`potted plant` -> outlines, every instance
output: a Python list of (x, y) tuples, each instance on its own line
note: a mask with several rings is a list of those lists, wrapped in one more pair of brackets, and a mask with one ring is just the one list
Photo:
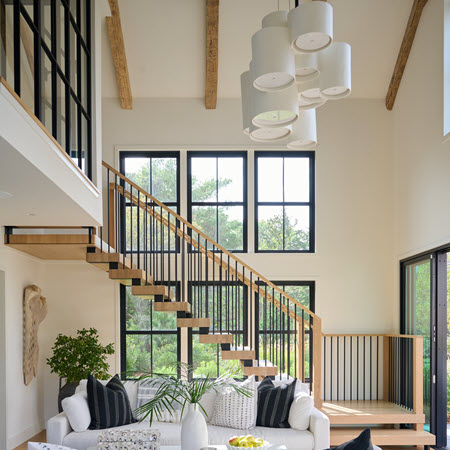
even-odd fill
[[(60, 389), (58, 399), (58, 408), (60, 413), (62, 411), (61, 402), (64, 398), (73, 395), (77, 386), (82, 379), (86, 379), (90, 373), (97, 379), (104, 380), (110, 377), (108, 373), (109, 365), (106, 360), (108, 355), (114, 354), (114, 344), (109, 344), (103, 347), (99, 342), (99, 338), (98, 331), (93, 328), (81, 330), (77, 330), (77, 336), (75, 337), (59, 334), (52, 348), (53, 352), (53, 356), (47, 359), (47, 363), (50, 367), (52, 373), (56, 373), (60, 378)], [(61, 379), (66, 378), (66, 383), (61, 389)]]
[[(141, 421), (149, 417), (151, 426), (154, 416), (159, 416), (163, 414), (163, 410), (167, 409), (170, 413), (175, 414), (174, 404), (181, 405), (182, 426), (181, 431), (181, 450), (197, 450), (208, 446), (208, 437), (206, 421), (200, 410), (207, 414), (201, 403), (202, 397), (208, 392), (212, 390), (218, 393), (223, 389), (230, 388), (247, 397), (251, 397), (252, 393), (247, 387), (241, 387), (232, 381), (234, 373), (228, 373), (217, 378), (206, 377), (194, 378), (194, 367), (178, 362), (184, 380), (172, 375), (152, 373), (141, 375), (137, 381), (145, 381), (147, 387), (154, 387), (157, 391), (151, 400), (135, 410), (138, 416), (142, 415)], [(187, 405), (188, 412), (183, 419), (183, 413)]]

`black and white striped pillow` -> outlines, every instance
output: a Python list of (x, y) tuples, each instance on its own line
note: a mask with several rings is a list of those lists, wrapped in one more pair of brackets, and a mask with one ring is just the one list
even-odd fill
[(290, 409), (294, 396), (297, 379), (295, 378), (290, 382), (279, 386), (275, 386), (270, 378), (266, 377), (260, 384), (258, 388), (257, 425), (260, 426), (274, 428), (291, 428), (288, 421)]
[(95, 430), (127, 425), (136, 422), (133, 416), (128, 396), (126, 391), (117, 374), (105, 385), (98, 381), (92, 375), (88, 375), (87, 387), (88, 403), (91, 416), (91, 423), (88, 429)]

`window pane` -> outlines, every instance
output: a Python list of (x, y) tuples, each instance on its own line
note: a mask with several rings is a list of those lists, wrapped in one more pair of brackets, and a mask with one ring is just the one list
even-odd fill
[(309, 158), (284, 158), (284, 193), (286, 202), (309, 202)]
[(217, 242), (217, 207), (207, 206), (192, 206), (192, 224), (203, 232), (209, 237), (213, 240)]
[(226, 249), (235, 250), (243, 250), (243, 206), (233, 206), (229, 207), (225, 206), (220, 206), (218, 210), (219, 214), (218, 230), (219, 238), (218, 243)]
[(131, 288), (127, 286), (126, 291), (126, 327), (127, 331), (150, 331), (152, 325), (151, 314), (152, 305), (151, 301), (136, 297), (131, 294)]
[(283, 158), (273, 157), (260, 157), (257, 159), (258, 181), (258, 202), (283, 202)]
[(70, 84), (74, 92), (79, 95), (77, 87), (77, 62), (78, 58), (77, 51), (77, 40), (75, 31), (71, 22), (70, 26), (70, 30), (69, 34), (70, 38)]
[(88, 69), (88, 59), (83, 47), (81, 47), (81, 71), (80, 75), (81, 81), (81, 88), (80, 97), (81, 103), (85, 110), (87, 110), (87, 87), (88, 83), (87, 79)]
[(243, 202), (243, 157), (237, 157), (235, 158), (218, 158), (218, 202)]
[(199, 343), (199, 334), (194, 334), (192, 338), (192, 353), (194, 372), (194, 377), (216, 377), (218, 374), (218, 344), (203, 344)]
[(56, 45), (57, 53), (56, 58), (59, 66), (63, 73), (65, 73), (65, 27), (64, 23), (65, 15), (65, 9), (61, 1), (62, 0), (58, 0), (56, 3), (56, 25), (57, 29), (56, 34)]
[(125, 171), (125, 176), (135, 183), (147, 192), (150, 192), (150, 187), (149, 183), (150, 177), (150, 158), (142, 158), (128, 157), (124, 159)]
[(126, 369), (129, 378), (137, 377), (144, 372), (148, 372), (152, 370), (151, 359), (152, 344), (150, 335), (128, 335), (125, 337), (126, 341)]
[[(286, 285), (281, 288), (289, 295), (298, 301), (303, 305), (308, 308), (310, 308), (310, 286), (298, 286)], [(306, 315), (304, 319), (307, 319)], [(299, 309), (297, 307), (297, 312)]]
[(152, 172), (151, 176), (152, 180), (152, 189), (151, 194), (158, 200), (162, 202), (177, 202), (177, 162), (176, 158), (151, 158)]
[(194, 202), (217, 201), (216, 169), (216, 158), (204, 158), (198, 157), (191, 159), (192, 201)]
[(172, 374), (176, 371), (177, 357), (177, 334), (155, 334), (153, 337), (153, 372)]
[(258, 206), (258, 250), (283, 250), (283, 206)]
[(285, 206), (285, 222), (284, 226), (285, 240), (285, 250), (309, 250), (309, 206)]
[(51, 2), (40, 2), (41, 8), (41, 21), (42, 39), (47, 45), (51, 50)]

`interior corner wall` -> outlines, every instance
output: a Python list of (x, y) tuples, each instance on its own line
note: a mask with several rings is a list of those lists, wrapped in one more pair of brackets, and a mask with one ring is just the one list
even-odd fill
[[(382, 100), (349, 99), (329, 103), (318, 109), (318, 129), (319, 145), (316, 152), (316, 230), (317, 252), (313, 254), (266, 254), (256, 253), (238, 254), (244, 261), (271, 280), (316, 280), (316, 311), (323, 319), (323, 329), (327, 332), (391, 332), (396, 330), (391, 312), (396, 298), (392, 262), (394, 257), (393, 222), (393, 198), (392, 115), (387, 111)], [(152, 150), (181, 150), (181, 213), (186, 214), (186, 150), (248, 150), (249, 158), (248, 184), (249, 188), (248, 220), (249, 224), (249, 248), (252, 253), (254, 209), (253, 198), (254, 183), (252, 163), (255, 146), (241, 131), (241, 108), (239, 99), (219, 99), (216, 110), (205, 110), (202, 99), (134, 99), (133, 110), (121, 110), (117, 99), (103, 99), (103, 158), (116, 168), (119, 149)], [(278, 146), (265, 149), (282, 149)]]

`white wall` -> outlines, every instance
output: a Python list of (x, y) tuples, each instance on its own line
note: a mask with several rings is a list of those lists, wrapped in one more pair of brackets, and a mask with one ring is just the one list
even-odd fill
[[(391, 319), (392, 305), (396, 297), (392, 267), (393, 253), (393, 186), (392, 129), (390, 116), (381, 100), (347, 100), (335, 103), (331, 102), (318, 110), (319, 146), (317, 150), (317, 254), (244, 254), (242, 259), (270, 279), (317, 280), (316, 312), (323, 317), (324, 330), (331, 332), (376, 332), (391, 331), (397, 327)], [(190, 149), (249, 149), (249, 249), (253, 249), (253, 177), (252, 160), (254, 147), (241, 131), (240, 100), (219, 100), (217, 109), (206, 111), (202, 99), (135, 99), (132, 111), (121, 110), (116, 99), (105, 99), (103, 103), (103, 154), (105, 161), (117, 167), (118, 150), (123, 149), (183, 149), (181, 169), (182, 214), (186, 214), (185, 169), (185, 150)]]
[[(0, 326), (0, 410), (2, 413), (0, 416), (0, 448), (6, 448), (7, 438), (7, 415), (5, 414), (6, 408), (6, 365), (6, 331), (4, 326)], [(5, 272), (0, 269), (0, 324), (4, 325), (6, 314), (6, 295)]]

